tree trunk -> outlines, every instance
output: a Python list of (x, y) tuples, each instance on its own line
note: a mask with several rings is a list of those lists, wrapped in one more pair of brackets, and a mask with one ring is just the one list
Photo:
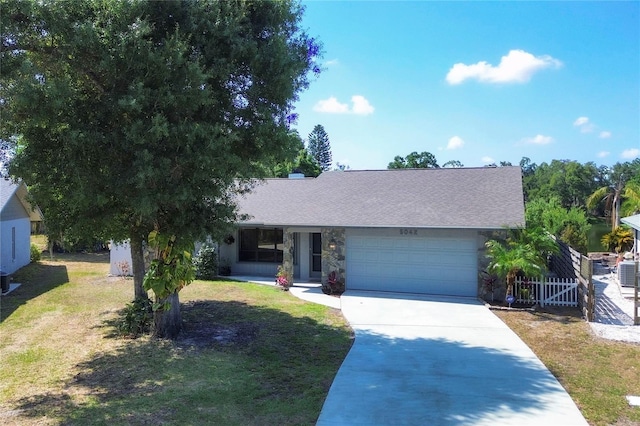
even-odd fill
[(134, 285), (135, 300), (144, 299), (148, 299), (148, 292), (143, 288), (143, 283), (145, 272), (143, 245), (143, 239), (133, 231), (130, 238), (130, 242), (132, 265), (132, 269)]
[(616, 228), (620, 226), (620, 214), (621, 202), (620, 191), (616, 190), (615, 194), (614, 195), (613, 205), (612, 220), (612, 230), (613, 232)]
[(178, 292), (176, 291), (170, 296), (158, 302), (162, 304), (168, 301), (170, 305), (168, 310), (160, 309), (154, 312), (154, 322), (155, 326), (154, 331), (154, 337), (163, 338), (175, 339), (181, 331), (182, 326), (182, 322), (179, 298)]

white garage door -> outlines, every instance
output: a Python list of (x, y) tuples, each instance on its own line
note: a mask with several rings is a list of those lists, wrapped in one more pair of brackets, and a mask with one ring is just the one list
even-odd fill
[(436, 294), (440, 295), (477, 296), (477, 260), (476, 241), (472, 238), (450, 238), (363, 236), (348, 236), (346, 260), (347, 268), (347, 289)]

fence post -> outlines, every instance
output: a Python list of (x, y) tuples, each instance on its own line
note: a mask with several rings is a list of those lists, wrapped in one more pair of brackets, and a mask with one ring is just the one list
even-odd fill
[(635, 261), (635, 267), (636, 277), (634, 285), (634, 325), (640, 325), (640, 316), (639, 312), (640, 304), (640, 294), (639, 296), (640, 288), (640, 273), (638, 273), (638, 267), (639, 261)]
[(543, 307), (544, 307), (545, 293), (545, 279), (544, 277), (540, 277), (539, 282), (539, 289), (540, 287), (539, 296), (540, 306)]

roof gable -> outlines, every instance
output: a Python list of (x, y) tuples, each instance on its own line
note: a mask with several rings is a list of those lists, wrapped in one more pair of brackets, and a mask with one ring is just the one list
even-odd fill
[(399, 169), (395, 170), (325, 172), (317, 178), (295, 179), (268, 179), (258, 184), (253, 191), (238, 201), (239, 212), (250, 216), (247, 224), (271, 226), (314, 226), (458, 228), (497, 229), (506, 226), (520, 226), (524, 224), (524, 205), (520, 167), (502, 167), (496, 168)]
[[(40, 210), (36, 205), (35, 209), (28, 200), (28, 191), (24, 182), (19, 182), (15, 183), (6, 179), (0, 178), (0, 214), (5, 219), (8, 214), (13, 218), (21, 206), (24, 211), (31, 221), (42, 221), (42, 214)], [(18, 202), (20, 206), (16, 206)]]

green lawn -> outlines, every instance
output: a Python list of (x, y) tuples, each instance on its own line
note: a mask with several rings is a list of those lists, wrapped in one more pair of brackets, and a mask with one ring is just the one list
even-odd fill
[[(64, 255), (25, 268), (14, 278), (24, 284), (16, 291), (0, 300), (0, 423), (4, 425), (154, 425), (158, 424), (291, 425), (314, 424), (335, 374), (352, 343), (352, 333), (339, 311), (302, 301), (274, 287), (222, 281), (207, 282), (197, 281), (180, 292), (185, 326), (184, 336), (176, 342), (154, 340), (147, 337), (131, 340), (116, 337), (113, 322), (133, 295), (132, 280), (107, 277), (108, 257), (104, 254)], [(640, 408), (628, 406), (625, 395), (640, 395), (640, 345), (612, 342), (594, 337), (576, 309), (551, 309), (541, 312), (495, 311), (533, 350), (563, 384), (591, 425), (640, 425)]]
[(510, 328), (516, 332), (558, 379), (568, 392), (590, 424), (600, 426), (612, 425), (623, 426), (640, 425), (640, 407), (630, 407), (626, 399), (627, 395), (640, 396), (640, 345), (606, 340), (597, 337), (591, 332), (589, 324), (583, 320), (577, 308), (560, 308), (549, 307), (542, 311), (533, 312), (511, 311), (494, 311)]
[(336, 310), (302, 301), (274, 287), (221, 281), (207, 282), (197, 281), (180, 292), (185, 326), (184, 337), (175, 342), (160, 341), (145, 337), (134, 340), (116, 337), (112, 324), (133, 294), (132, 280), (108, 277), (108, 254), (60, 255), (57, 260), (29, 266), (16, 275), (15, 280), (23, 283), (21, 288), (0, 300), (0, 354), (2, 377), (0, 384), (0, 421), (3, 425), (63, 424), (68, 425), (161, 424), (294, 425), (315, 423), (333, 378), (352, 343), (352, 334), (341, 314)]

